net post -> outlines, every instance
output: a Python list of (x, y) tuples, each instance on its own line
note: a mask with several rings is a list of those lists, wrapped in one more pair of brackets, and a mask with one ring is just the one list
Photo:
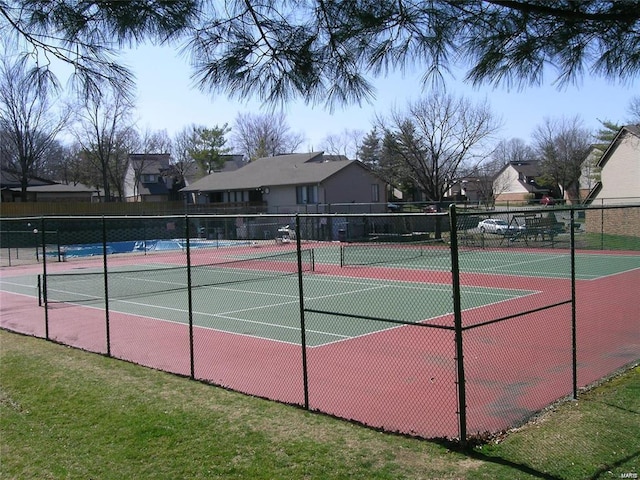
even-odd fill
[(308, 375), (307, 359), (306, 336), (305, 315), (304, 306), (303, 287), (301, 247), (300, 230), (300, 215), (296, 214), (295, 228), (296, 232), (296, 246), (297, 254), (299, 299), (300, 317), (301, 340), (303, 379), (304, 401), (304, 408), (308, 410), (309, 406)]
[(58, 262), (62, 262), (63, 260), (62, 252), (60, 243), (60, 239), (59, 230), (56, 230), (56, 236), (57, 252)]
[(458, 403), (459, 429), (459, 440), (462, 447), (466, 446), (467, 427), (466, 410), (466, 392), (464, 362), (461, 296), (459, 264), (459, 257), (457, 237), (457, 218), (455, 204), (449, 206), (450, 226), (450, 235), (452, 286), (453, 294), (454, 320), (456, 357), (457, 377)]

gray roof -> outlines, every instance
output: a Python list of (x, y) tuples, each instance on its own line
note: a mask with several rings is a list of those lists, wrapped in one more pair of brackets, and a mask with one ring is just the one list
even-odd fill
[(294, 154), (260, 158), (235, 171), (214, 173), (195, 182), (191, 185), (182, 189), (183, 192), (200, 191), (250, 190), (268, 186), (277, 186), (311, 184), (320, 183), (346, 167), (358, 162), (350, 160), (342, 156), (325, 156), (322, 151), (303, 154)]
[(530, 177), (535, 177), (540, 175), (540, 164), (537, 162), (511, 162), (510, 165), (517, 171), (525, 176)]
[(38, 186), (29, 187), (29, 191), (42, 192), (47, 192), (54, 193), (58, 192), (79, 193), (92, 193), (97, 191), (97, 188), (92, 188), (87, 186), (83, 184), (56, 184), (52, 185), (48, 185)]
[[(4, 188), (21, 187), (21, 176), (20, 172), (19, 172), (4, 168), (0, 168), (0, 185)], [(28, 180), (28, 187), (39, 185), (48, 185), (55, 184), (55, 182), (50, 180), (32, 176), (29, 176), (27, 180)]]
[(130, 154), (129, 159), (134, 169), (141, 174), (158, 174), (169, 167), (170, 163), (170, 154)]

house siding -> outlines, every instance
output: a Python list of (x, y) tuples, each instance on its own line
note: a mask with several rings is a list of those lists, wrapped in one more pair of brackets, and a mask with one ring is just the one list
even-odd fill
[(493, 187), (495, 198), (497, 202), (512, 201), (527, 201), (529, 196), (529, 191), (519, 180), (519, 172), (512, 166), (508, 166), (502, 173), (497, 176), (493, 183)]
[(263, 199), (268, 204), (268, 213), (294, 213), (297, 211), (295, 207), (296, 204), (295, 189), (290, 186), (274, 186), (269, 188), (269, 194), (263, 194)]
[(76, 193), (72, 192), (37, 192), (37, 202), (83, 202), (90, 203), (92, 200), (92, 191), (86, 192), (80, 192)]
[[(171, 187), (171, 181), (165, 182), (169, 179), (160, 179), (162, 171), (167, 169), (170, 164), (170, 154), (130, 154), (123, 182), (123, 197), (126, 202), (144, 202), (169, 201), (169, 190)], [(163, 192), (153, 191), (151, 193), (145, 185), (150, 185), (154, 183), (162, 184)], [(151, 175), (158, 180), (154, 182), (144, 182), (143, 175)]]
[(139, 201), (139, 196), (136, 188), (135, 175), (134, 167), (133, 169), (131, 162), (129, 162), (125, 174), (123, 183), (124, 197), (125, 201), (130, 202), (134, 202)]
[(637, 200), (640, 195), (640, 137), (627, 133), (602, 169), (601, 174), (602, 188), (598, 195), (598, 199), (603, 199), (604, 204), (624, 203), (628, 203), (633, 199)]
[(324, 202), (329, 204), (348, 203), (373, 203), (372, 194), (372, 185), (378, 185), (379, 198), (378, 202), (386, 208), (386, 184), (375, 175), (354, 162), (339, 175), (335, 175), (322, 184), (325, 189)]
[(579, 180), (579, 190), (580, 200), (584, 200), (595, 186), (600, 182), (600, 168), (596, 166), (603, 152), (599, 149), (593, 146), (581, 167), (581, 174)]

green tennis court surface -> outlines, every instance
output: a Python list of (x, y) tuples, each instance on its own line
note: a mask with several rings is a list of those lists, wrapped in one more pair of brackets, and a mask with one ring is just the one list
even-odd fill
[[(304, 304), (300, 303), (296, 256), (248, 259), (221, 266), (194, 266), (191, 275), (194, 326), (295, 344), (300, 344), (300, 308), (311, 310), (305, 313), (307, 345), (316, 346), (400, 327), (397, 322), (424, 322), (444, 324), (440, 317), (452, 315), (452, 285), (428, 283), (428, 275), (421, 282), (397, 281), (379, 278), (380, 272), (368, 274), (372, 251), (355, 258), (364, 265), (341, 268), (339, 276), (322, 273), (304, 273)], [(109, 311), (184, 324), (188, 322), (187, 268), (183, 266), (156, 264), (128, 265), (124, 271), (114, 268), (109, 271)], [(546, 252), (475, 250), (460, 254), (461, 272), (548, 278), (567, 278), (570, 271), (570, 256), (564, 253)], [(47, 277), (47, 297), (50, 303), (62, 302), (100, 309), (104, 308), (104, 278), (101, 271), (78, 268), (70, 272)], [(589, 280), (640, 268), (640, 255), (617, 255), (577, 254), (576, 259), (577, 279)], [(468, 309), (495, 304), (535, 293), (529, 290), (462, 286), (462, 309)], [(446, 248), (421, 253), (410, 258), (393, 258), (392, 262), (381, 262), (383, 267), (430, 271), (450, 271), (450, 260)], [(37, 276), (1, 278), (0, 289), (34, 297), (38, 295)], [(313, 271), (313, 261), (336, 266), (339, 247), (316, 248), (303, 270)], [(349, 270), (357, 269), (359, 277), (350, 276)], [(381, 248), (372, 250), (379, 256)]]
[[(351, 318), (347, 315), (367, 316), (394, 321), (409, 322), (431, 321), (453, 312), (451, 286), (425, 283), (416, 283), (315, 274), (309, 274), (304, 277), (304, 307), (310, 309), (329, 310), (339, 315), (331, 315), (309, 312), (305, 313), (307, 342), (308, 346), (317, 346), (399, 327), (398, 323)], [(294, 344), (300, 344), (300, 308), (298, 278), (294, 275), (243, 282), (204, 286), (193, 289), (193, 321), (195, 326)], [(188, 323), (188, 298), (184, 290), (144, 293), (144, 285), (133, 285), (148, 280), (147, 272), (142, 270), (138, 279), (129, 271), (126, 278), (118, 277), (118, 282), (129, 282), (129, 288), (138, 294), (109, 299), (110, 311), (180, 323)], [(72, 282), (55, 282), (48, 286), (48, 297), (54, 302), (57, 298), (68, 299), (70, 293), (79, 298), (85, 295), (92, 298), (76, 302), (84, 307), (103, 309), (104, 301), (100, 298), (104, 285), (101, 275), (77, 276), (75, 281), (83, 283), (74, 286)], [(475, 287), (463, 287), (463, 308), (471, 308), (500, 302), (528, 295), (530, 291)], [(35, 277), (20, 277), (2, 281), (2, 289), (33, 295)], [(82, 296), (71, 290), (83, 290)]]
[[(527, 277), (558, 278), (571, 278), (571, 261), (569, 253), (563, 252), (523, 250), (503, 248), (504, 249), (461, 249), (459, 257), (460, 271), (468, 273), (482, 273), (500, 275), (515, 275)], [(386, 245), (354, 244), (343, 246), (343, 262), (345, 267), (361, 267), (369, 265), (377, 265), (389, 267), (443, 271), (451, 271), (451, 262), (449, 249), (445, 246), (437, 248), (431, 245)], [(575, 257), (576, 279), (583, 280), (591, 280), (640, 268), (640, 255), (618, 254), (577, 253)], [(323, 261), (322, 251), (317, 251), (316, 256), (317, 261)]]

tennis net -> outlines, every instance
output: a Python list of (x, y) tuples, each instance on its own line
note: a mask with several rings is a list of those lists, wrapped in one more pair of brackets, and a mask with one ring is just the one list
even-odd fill
[(427, 241), (394, 243), (390, 242), (378, 243), (355, 243), (342, 245), (340, 251), (340, 264), (342, 267), (349, 266), (359, 266), (381, 264), (395, 263), (418, 259), (422, 257), (450, 257), (450, 249), (449, 245), (439, 240), (425, 240)]
[(299, 270), (297, 252), (293, 251), (262, 256), (237, 259), (201, 265), (192, 265), (190, 279), (187, 266), (160, 266), (153, 268), (144, 267), (139, 269), (115, 270), (108, 270), (106, 283), (104, 271), (58, 273), (48, 273), (46, 279), (46, 302), (77, 303), (103, 300), (107, 291), (109, 299), (146, 296), (178, 290), (278, 278), (314, 270), (314, 249), (304, 249), (300, 251), (301, 259)]

